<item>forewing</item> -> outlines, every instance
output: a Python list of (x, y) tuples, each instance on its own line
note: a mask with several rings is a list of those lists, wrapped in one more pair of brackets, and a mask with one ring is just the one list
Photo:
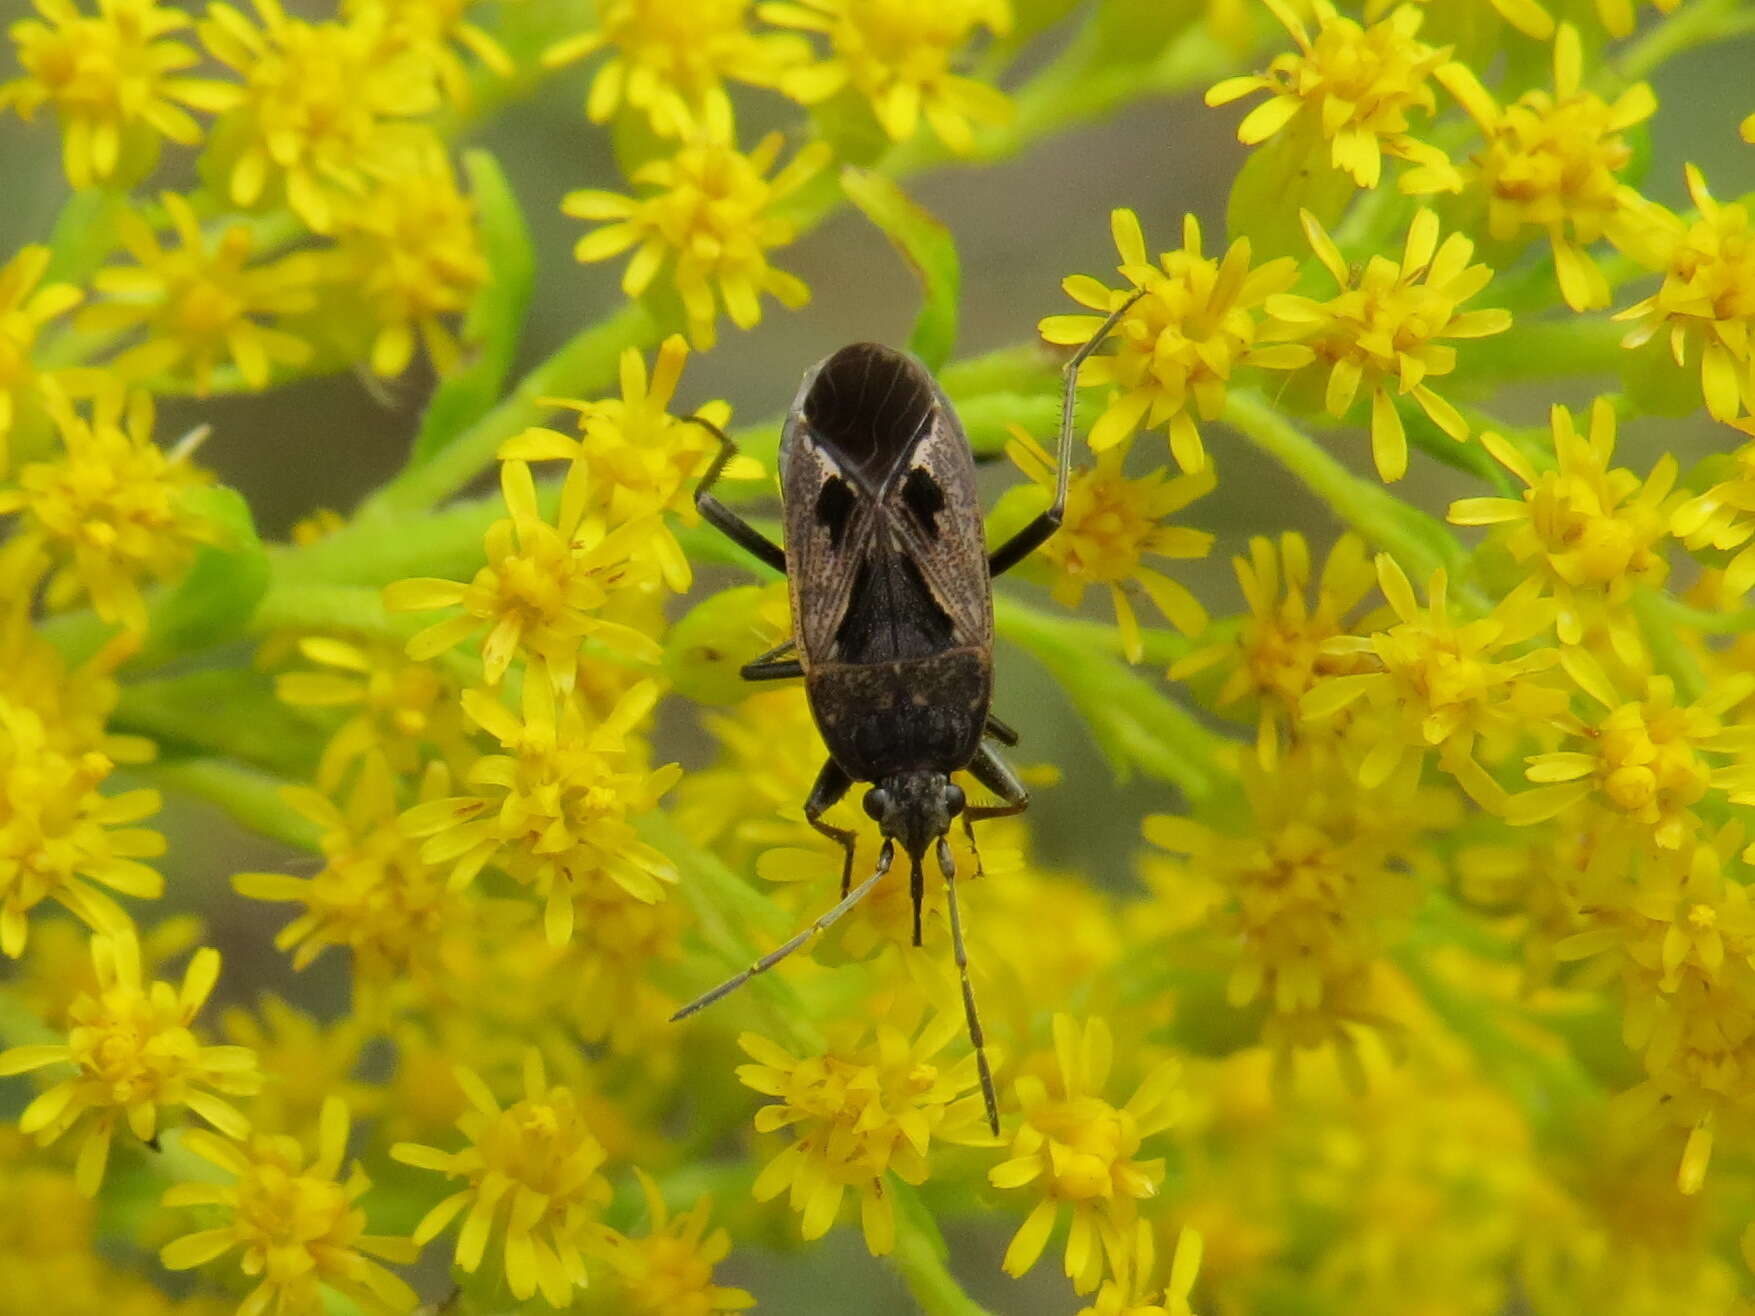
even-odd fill
[(846, 613), (861, 563), (871, 553), (878, 507), (851, 473), (843, 470), (829, 450), (816, 442), (801, 418), (793, 418), (781, 450), (781, 477), (785, 514), (787, 568), (795, 635), (806, 665), (834, 660), (835, 636)]
[(952, 647), (989, 647), (993, 637), (991, 589), (974, 465), (969, 443), (947, 401), (940, 397), (931, 424), (885, 490), (880, 523), (889, 529), (896, 550), (914, 564), (931, 597), (949, 618)]

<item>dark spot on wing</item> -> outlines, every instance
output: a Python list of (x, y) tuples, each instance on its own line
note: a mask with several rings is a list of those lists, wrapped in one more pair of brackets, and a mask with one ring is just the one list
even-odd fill
[(841, 547), (849, 520), (857, 501), (856, 497), (844, 480), (832, 475), (823, 483), (815, 505), (816, 520), (829, 531), (831, 547), (837, 549)]
[(930, 418), (935, 400), (930, 379), (919, 365), (905, 355), (877, 344), (861, 343), (845, 347), (829, 358), (820, 368), (804, 403), (805, 418), (820, 442), (845, 465), (855, 468), (868, 485), (875, 489), (908, 451)]
[(938, 533), (936, 521), (938, 514), (945, 506), (944, 494), (930, 472), (923, 467), (915, 467), (910, 473), (902, 488), (902, 500), (929, 538), (936, 538)]

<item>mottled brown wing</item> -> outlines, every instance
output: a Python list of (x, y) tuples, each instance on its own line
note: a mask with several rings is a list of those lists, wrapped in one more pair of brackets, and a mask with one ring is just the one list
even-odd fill
[(788, 571), (796, 637), (805, 666), (826, 662), (876, 663), (925, 657), (951, 647), (991, 644), (991, 603), (972, 457), (957, 418), (923, 367), (903, 354), (871, 344), (856, 344), (837, 353), (807, 375), (787, 421), (780, 454)]

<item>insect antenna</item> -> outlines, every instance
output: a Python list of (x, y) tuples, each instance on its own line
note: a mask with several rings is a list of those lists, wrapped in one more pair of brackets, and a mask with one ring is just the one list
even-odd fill
[(995, 1088), (984, 1042), (984, 1038), (968, 970), (968, 960), (962, 930), (955, 881), (955, 864), (947, 844), (941, 836), (938, 847), (938, 857), (946, 882), (947, 902), (952, 938), (954, 959), (959, 972), (968, 1034), (975, 1054), (987, 1120), (991, 1132), (997, 1137), (1000, 1131)]
[(740, 972), (676, 1011), (669, 1020), (676, 1022), (710, 1005), (734, 991), (753, 977), (769, 970), (808, 942), (811, 938), (829, 927), (857, 905), (887, 873), (891, 865), (894, 849), (893, 842), (886, 840), (872, 875), (855, 887), (834, 906), (787, 941)]

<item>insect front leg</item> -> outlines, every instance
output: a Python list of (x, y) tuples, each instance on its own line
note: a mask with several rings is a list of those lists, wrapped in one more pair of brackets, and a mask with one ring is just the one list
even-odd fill
[(841, 881), (841, 894), (846, 897), (851, 884), (851, 875), (854, 858), (856, 833), (852, 829), (839, 827), (822, 821), (821, 815), (841, 800), (853, 784), (851, 777), (831, 758), (825, 762), (804, 806), (805, 815), (811, 826), (843, 847), (844, 863)]
[(973, 822), (1017, 814), (1025, 810), (1029, 802), (1029, 792), (1008, 763), (989, 745), (982, 744), (967, 769), (978, 782), (1000, 798), (1001, 803), (997, 805), (967, 807), (962, 814), (963, 825), (975, 859), (975, 876), (981, 876), (984, 871), (973, 827)]
[(858, 886), (845, 894), (840, 902), (805, 928), (745, 969), (673, 1013), (670, 1022), (675, 1022), (696, 1012), (724, 997), (754, 977), (771, 969), (805, 944), (814, 936), (831, 926), (862, 900), (888, 872), (893, 857), (893, 845), (887, 842), (880, 853), (875, 871)]
[(1009, 747), (1016, 746), (1019, 742), (1019, 733), (1009, 725), (990, 712), (986, 718), (984, 730), (985, 735)]
[(698, 416), (692, 415), (681, 419), (700, 426), (715, 435), (721, 447), (696, 489), (694, 499), (696, 507), (704, 518), (728, 537), (767, 565), (784, 574), (786, 567), (784, 551), (725, 505), (711, 492), (731, 458), (737, 454), (736, 444), (718, 426)]
[(1061, 422), (1057, 445), (1056, 491), (1050, 506), (992, 553), (989, 560), (990, 576), (998, 576), (1015, 566), (1055, 533), (1062, 522), (1067, 496), (1072, 443), (1074, 434), (1077, 379), (1080, 366), (1105, 340), (1112, 329), (1143, 294), (1141, 289), (1108, 316), (1093, 337), (1077, 350), (1063, 368), (1064, 382)]
[(744, 679), (753, 682), (803, 677), (802, 663), (799, 659), (782, 657), (796, 648), (796, 641), (790, 638), (740, 667), (740, 676)]

